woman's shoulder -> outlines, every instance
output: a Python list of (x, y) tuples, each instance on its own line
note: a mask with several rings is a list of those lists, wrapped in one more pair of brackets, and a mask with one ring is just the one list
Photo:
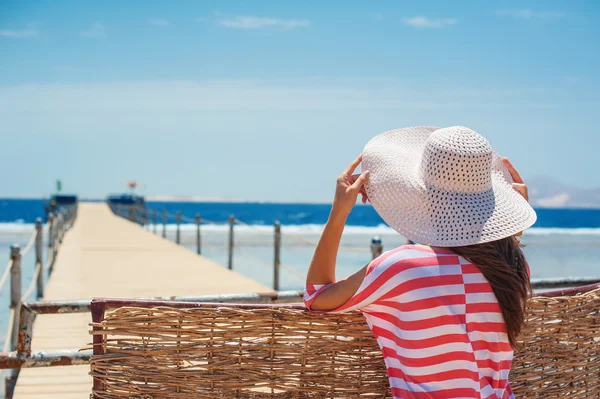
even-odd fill
[(368, 266), (367, 271), (368, 275), (372, 270), (377, 269), (381, 271), (390, 267), (399, 268), (409, 268), (420, 265), (422, 263), (433, 257), (453, 255), (457, 255), (447, 248), (433, 247), (417, 244), (406, 244), (387, 251), (378, 257), (372, 260)]

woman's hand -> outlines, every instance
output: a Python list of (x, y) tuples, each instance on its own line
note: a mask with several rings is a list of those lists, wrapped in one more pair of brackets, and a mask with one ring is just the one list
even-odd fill
[(522, 195), (527, 201), (529, 200), (528, 195), (528, 191), (527, 186), (516, 169), (512, 164), (508, 158), (502, 156), (502, 162), (507, 168), (514, 182), (512, 185), (514, 189)]
[[(527, 202), (529, 200), (528, 195), (528, 191), (527, 186), (516, 169), (512, 164), (508, 158), (502, 156), (502, 162), (507, 168), (513, 180), (512, 188), (524, 197)], [(514, 235), (519, 238), (522, 234), (522, 232), (520, 232)]]
[(369, 171), (364, 171), (360, 174), (353, 174), (353, 173), (362, 160), (362, 154), (354, 160), (342, 174), (338, 177), (337, 182), (335, 195), (333, 203), (333, 209), (343, 213), (345, 215), (349, 214), (356, 202), (358, 194), (362, 194), (362, 202), (365, 203), (368, 199), (364, 186), (364, 185), (368, 179)]

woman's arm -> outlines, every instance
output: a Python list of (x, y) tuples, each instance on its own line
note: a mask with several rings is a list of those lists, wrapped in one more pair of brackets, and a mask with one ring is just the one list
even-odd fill
[(363, 156), (359, 156), (337, 180), (336, 192), (329, 218), (314, 253), (308, 272), (306, 281), (307, 285), (320, 285), (334, 283), (319, 295), (312, 303), (311, 308), (315, 310), (331, 310), (337, 308), (351, 298), (363, 281), (367, 266), (346, 279), (335, 283), (335, 265), (341, 237), (348, 215), (356, 202), (358, 194), (362, 193), (365, 200), (364, 185), (368, 178), (368, 170), (360, 174), (352, 174), (361, 161)]

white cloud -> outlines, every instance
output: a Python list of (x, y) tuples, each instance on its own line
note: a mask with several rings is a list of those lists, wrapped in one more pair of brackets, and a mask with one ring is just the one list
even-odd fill
[(164, 19), (156, 18), (152, 18), (148, 20), (148, 23), (153, 26), (160, 27), (166, 27), (170, 25), (169, 21), (168, 21)]
[(218, 24), (228, 28), (243, 29), (257, 29), (269, 27), (277, 27), (287, 29), (291, 29), (310, 26), (310, 21), (306, 20), (298, 20), (294, 19), (286, 20), (266, 17), (246, 16), (236, 16), (238, 17), (227, 19), (219, 19), (217, 22)]
[(102, 38), (107, 36), (106, 27), (106, 26), (100, 23), (94, 23), (89, 27), (81, 32), (81, 36), (95, 38)]
[(529, 9), (510, 9), (508, 10), (500, 10), (496, 11), (497, 15), (505, 16), (509, 16), (514, 18), (527, 19), (535, 19), (533, 18), (542, 19), (548, 19), (553, 18), (558, 19), (566, 16), (566, 13), (558, 11), (536, 11)]
[(0, 30), (0, 37), (11, 38), (26, 38), (36, 36), (38, 33), (38, 31), (34, 29), (26, 29), (24, 30)]
[(562, 207), (566, 206), (570, 198), (569, 193), (561, 193), (554, 196), (537, 200), (536, 205), (542, 207)]
[(423, 16), (416, 16), (411, 18), (405, 18), (401, 21), (406, 25), (421, 29), (424, 28), (441, 28), (452, 25), (458, 23), (458, 19), (454, 18), (430, 18)]

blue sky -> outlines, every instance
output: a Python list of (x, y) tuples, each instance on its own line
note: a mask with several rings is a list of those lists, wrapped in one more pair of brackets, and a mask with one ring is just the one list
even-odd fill
[(0, 130), (3, 146), (0, 168), (3, 172), (0, 196), (40, 196), (50, 194), (58, 177), (66, 190), (93, 197), (125, 190), (125, 182), (134, 178), (144, 185), (141, 193), (269, 200), (327, 201), (332, 194), (336, 177), (374, 135), (393, 128), (416, 125), (467, 125), (487, 137), (496, 151), (511, 158), (526, 178), (545, 176), (586, 189), (600, 186), (596, 159), (600, 141), (597, 129), (599, 78), (600, 5), (594, 1), (368, 1), (292, 2), (270, 1), (102, 1), (3, 1), (0, 5)]

